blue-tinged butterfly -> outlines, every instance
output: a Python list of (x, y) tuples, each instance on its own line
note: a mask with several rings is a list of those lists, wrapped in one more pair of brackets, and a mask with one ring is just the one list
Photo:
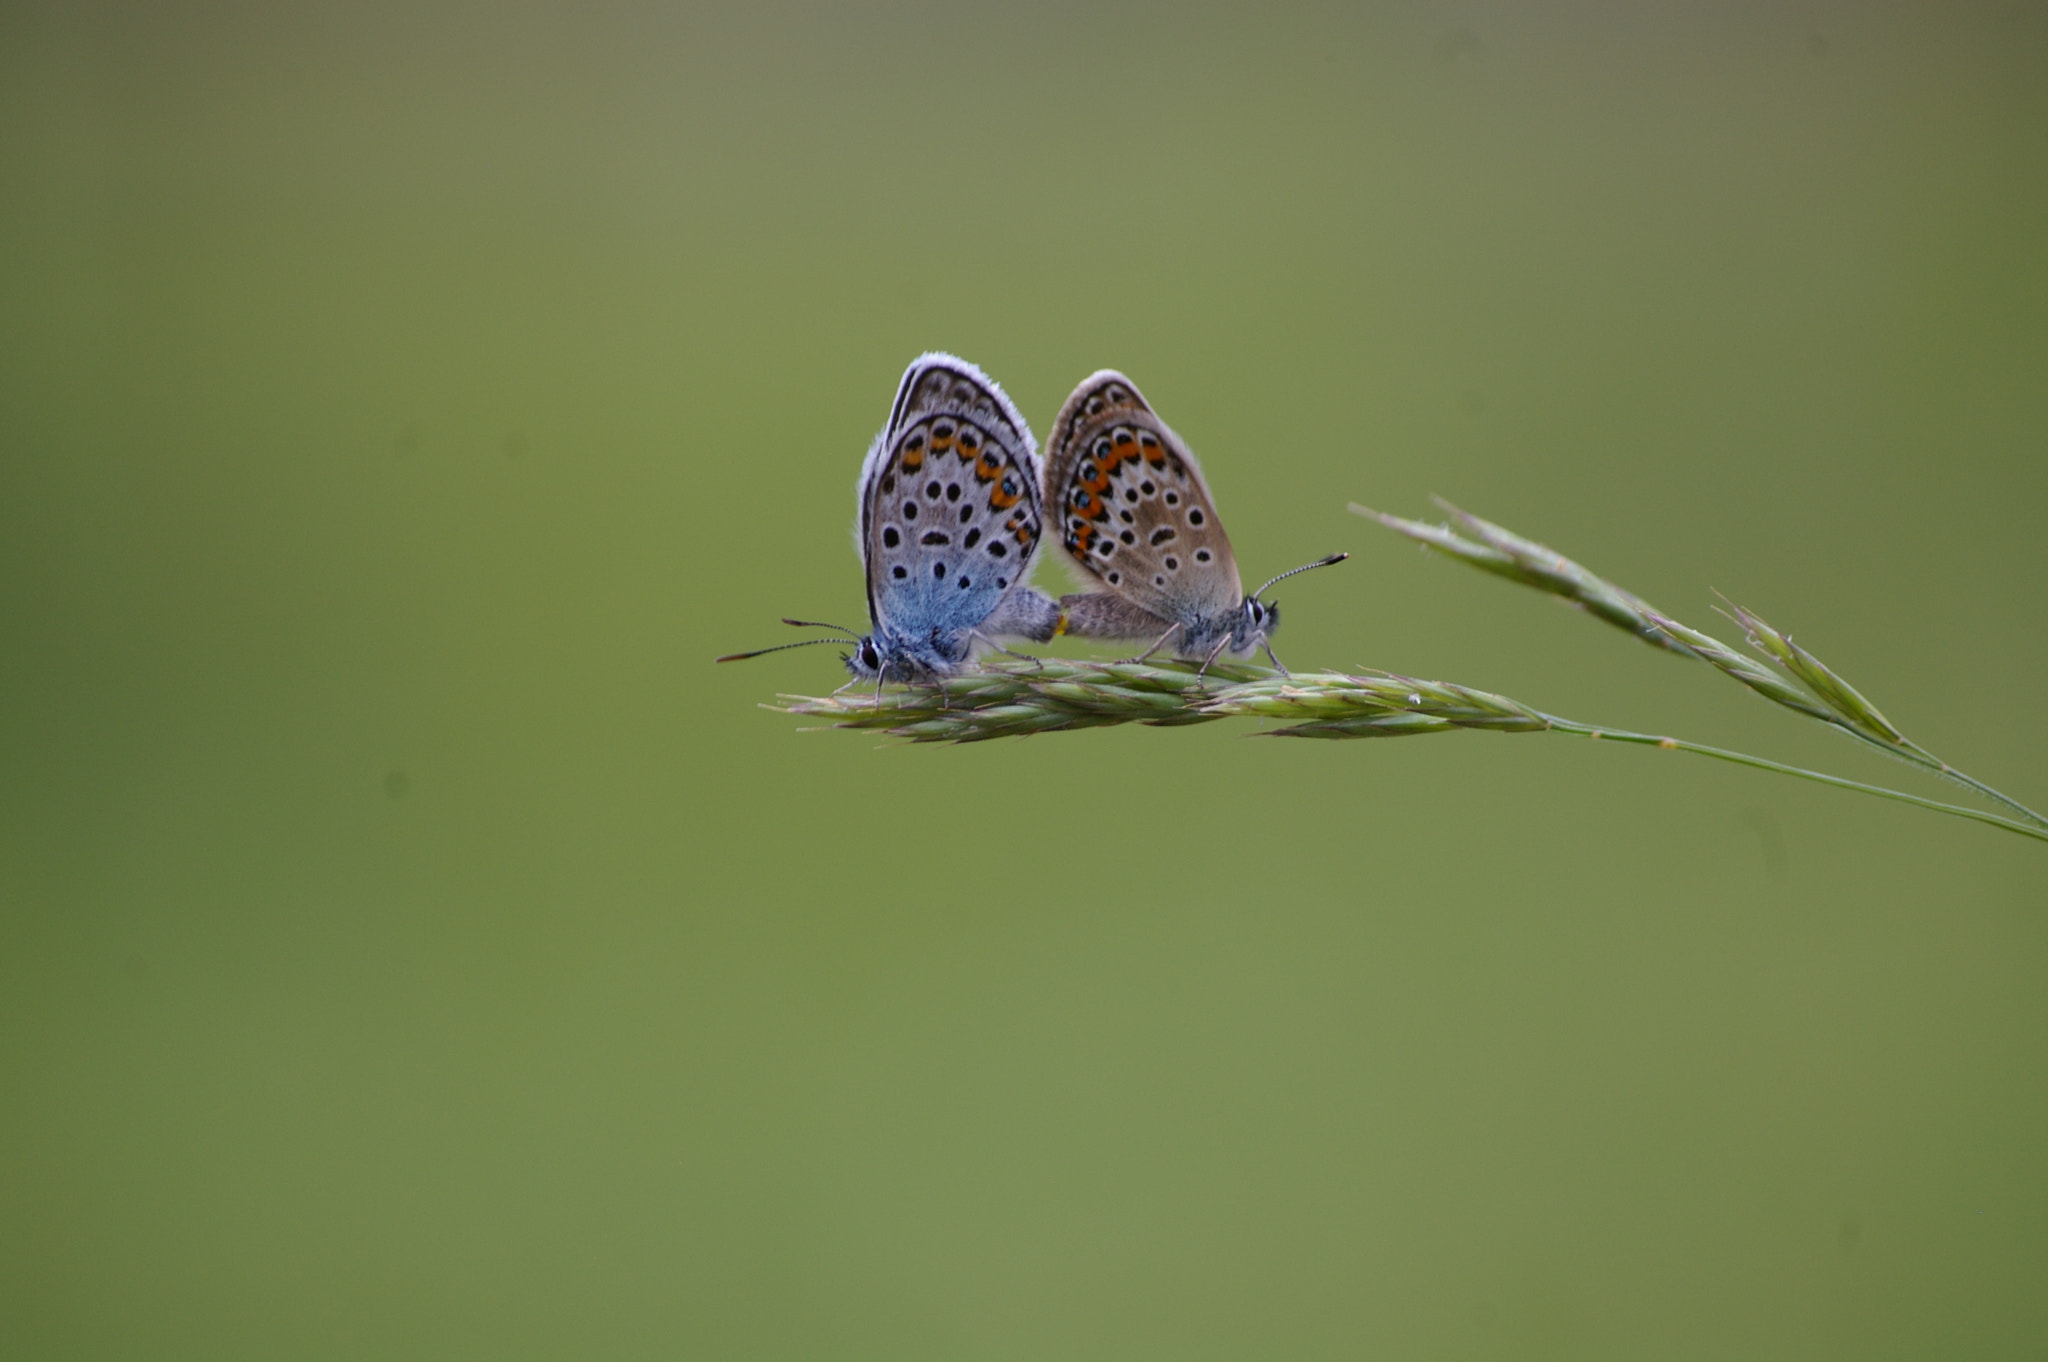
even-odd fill
[(1244, 593), (1234, 555), (1195, 458), (1184, 442), (1158, 418), (1128, 377), (1105, 369), (1082, 381), (1060, 410), (1046, 449), (1046, 503), (1059, 521), (1061, 546), (1074, 564), (1109, 589), (1062, 598), (1059, 632), (1082, 637), (1154, 640), (1141, 659), (1169, 645), (1178, 657), (1201, 660), (1205, 669), (1224, 653), (1243, 658), (1262, 646), (1275, 667), (1285, 672), (1268, 642), (1280, 619), (1277, 605), (1259, 600), (1260, 594), (1286, 576), (1342, 561), (1348, 554), (1336, 554), (1277, 576), (1249, 596)]
[[(919, 682), (950, 674), (999, 638), (1050, 639), (1060, 614), (1054, 601), (1027, 585), (1043, 529), (1041, 480), (1035, 442), (1026, 422), (1000, 386), (970, 362), (936, 351), (916, 358), (902, 378), (888, 421), (868, 449), (857, 486), (856, 542), (864, 565), (872, 630), (864, 636), (805, 641), (809, 643), (850, 642), (847, 669), (863, 681)], [(725, 662), (779, 650), (773, 648), (719, 658)], [(841, 628), (787, 619), (803, 627)]]

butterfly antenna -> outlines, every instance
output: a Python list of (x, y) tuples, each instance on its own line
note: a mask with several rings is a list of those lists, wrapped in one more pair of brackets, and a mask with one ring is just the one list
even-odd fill
[(846, 627), (828, 623), (797, 620), (792, 618), (784, 617), (782, 622), (793, 627), (818, 628), (832, 629), (847, 636), (848, 640), (858, 642), (858, 636), (854, 631)]
[(1337, 553), (1279, 574), (1264, 584), (1256, 592), (1251, 593), (1253, 598), (1262, 597), (1265, 592), (1279, 581), (1307, 571), (1336, 564), (1347, 559), (1350, 555), (1346, 553)]
[(720, 663), (741, 660), (745, 660), (776, 652), (820, 644), (843, 644), (849, 640), (834, 638), (818, 638), (751, 651), (717, 657), (715, 661)]
[(796, 627), (833, 629), (843, 634), (844, 638), (827, 638), (815, 639), (746, 652), (722, 656), (714, 660), (720, 663), (748, 659), (783, 650), (826, 643), (859, 643), (859, 637), (843, 626), (824, 623), (798, 620), (785, 617), (781, 622)]

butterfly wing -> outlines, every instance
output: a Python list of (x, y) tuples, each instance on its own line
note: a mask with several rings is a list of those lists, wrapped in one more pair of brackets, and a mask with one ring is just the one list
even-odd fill
[(868, 451), (859, 485), (859, 533), (871, 616), (879, 631), (921, 653), (929, 647), (942, 665), (965, 660), (976, 632), (1049, 638), (1058, 608), (1027, 585), (1043, 526), (1035, 442), (1022, 416), (1000, 387), (972, 363), (936, 352), (917, 358), (903, 376), (889, 421)]
[(1060, 542), (1068, 558), (1133, 610), (1093, 597), (1068, 598), (1068, 632), (1107, 637), (1138, 637), (1152, 616), (1160, 633), (1173, 624), (1183, 625), (1183, 647), (1229, 627), (1242, 607), (1243, 590), (1231, 547), (1195, 458), (1182, 440), (1158, 418), (1128, 377), (1106, 369), (1081, 382), (1060, 410), (1046, 451), (1047, 501), (1060, 523)]

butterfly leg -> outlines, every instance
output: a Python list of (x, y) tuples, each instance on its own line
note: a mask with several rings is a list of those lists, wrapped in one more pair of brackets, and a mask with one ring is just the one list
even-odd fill
[(1266, 642), (1264, 649), (1270, 661), (1283, 677), (1291, 676), (1289, 670), (1278, 660), (1271, 647), (1270, 642)]
[(1226, 633), (1208, 653), (1197, 673), (1198, 682), (1204, 678), (1208, 669), (1216, 661), (1230, 641), (1230, 636)]
[(1024, 654), (1003, 646), (993, 638), (976, 630), (971, 636), (975, 640), (985, 644), (993, 650), (1014, 658), (1030, 662), (1034, 665), (1034, 670), (1043, 670), (1043, 661), (1032, 655)]
[(1128, 664), (1135, 664), (1144, 662), (1161, 649), (1181, 626), (1177, 623), (1168, 627), (1166, 631), (1159, 636), (1152, 645), (1143, 652), (1135, 657), (1123, 660)]

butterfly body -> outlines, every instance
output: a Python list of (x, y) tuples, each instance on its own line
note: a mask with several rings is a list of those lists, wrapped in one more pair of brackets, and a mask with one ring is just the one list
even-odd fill
[(1199, 466), (1183, 440), (1161, 421), (1127, 376), (1105, 369), (1083, 381), (1062, 406), (1046, 446), (1047, 502), (1060, 524), (1060, 543), (1070, 561), (1108, 590), (1063, 597), (1061, 632), (1083, 637), (1149, 639), (1180, 657), (1210, 662), (1224, 652), (1239, 658), (1267, 645), (1279, 619), (1277, 606), (1245, 594), (1230, 544)]
[(858, 485), (857, 541), (863, 561), (872, 627), (845, 660), (849, 671), (862, 680), (923, 681), (959, 670), (979, 648), (1003, 637), (1046, 640), (1060, 616), (1055, 602), (1027, 585), (1043, 528), (1039, 469), (1033, 437), (1021, 415), (996, 383), (972, 364), (948, 354), (921, 355), (904, 374), (890, 417), (867, 451)]

